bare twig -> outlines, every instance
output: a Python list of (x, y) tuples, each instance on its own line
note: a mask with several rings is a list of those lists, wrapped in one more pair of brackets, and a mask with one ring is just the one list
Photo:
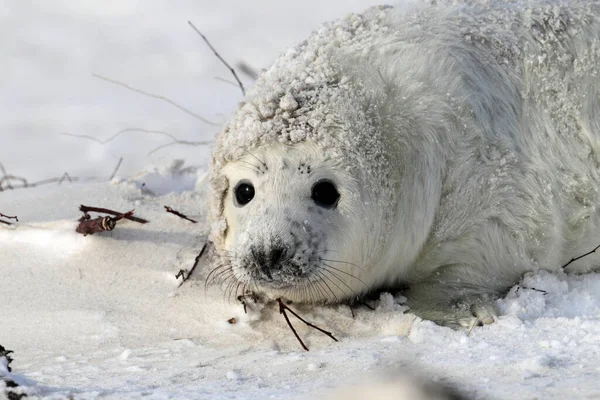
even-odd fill
[(279, 312), (284, 315), (285, 320), (292, 331), (303, 348), (307, 351), (309, 351), (308, 347), (304, 343), (301, 339), (293, 326), (290, 321), (287, 315), (286, 311), (288, 311), (301, 321), (308, 326), (321, 332), (337, 342), (338, 340), (334, 337), (332, 333), (321, 328), (305, 320), (301, 317), (282, 301), (281, 298), (277, 298), (276, 300), (279, 306)]
[[(10, 219), (14, 219), (17, 223), (18, 221), (18, 217), (16, 216), (10, 216), (0, 213), (0, 217), (3, 218)], [(1, 219), (0, 218), (0, 223), (8, 225), (12, 225), (13, 224), (7, 221), (5, 221)]]
[(208, 247), (209, 241), (207, 241), (203, 246), (200, 252), (195, 258), (194, 264), (193, 264), (192, 268), (188, 271), (183, 269), (179, 270), (177, 274), (175, 276), (177, 280), (180, 276), (182, 278), (182, 282), (177, 286), (180, 287), (191, 277), (199, 263), (200, 260), (206, 251), (207, 247)]
[(244, 73), (253, 80), (256, 80), (258, 77), (258, 73), (255, 68), (254, 68), (247, 63), (243, 61), (237, 62), (237, 66), (240, 71)]
[(518, 285), (514, 295), (518, 294), (518, 293), (521, 288), (526, 290), (530, 290), (542, 293), (544, 296), (548, 294), (549, 292), (545, 290), (534, 288), (536, 287), (530, 287)]
[(188, 141), (179, 139), (170, 133), (163, 131), (143, 129), (141, 128), (126, 128), (118, 131), (107, 139), (100, 139), (87, 135), (74, 134), (66, 132), (61, 133), (60, 135), (91, 140), (101, 144), (105, 144), (115, 139), (119, 136), (125, 133), (137, 132), (161, 135), (168, 137), (173, 140), (172, 141), (156, 148), (149, 152), (148, 156), (164, 148), (177, 144), (195, 146), (212, 144), (212, 141)]
[(116, 175), (120, 167), (123, 160), (123, 156), (122, 158), (121, 156), (114, 170), (109, 179), (109, 181), (113, 181), (112, 180)]
[(127, 84), (104, 76), (97, 74), (93, 74), (93, 77), (100, 79), (105, 81), (125, 88), (131, 91), (145, 96), (163, 101), (190, 115), (207, 124), (214, 126), (218, 126), (218, 124), (203, 117), (197, 114), (183, 106), (164, 96), (158, 95), (141, 90), (133, 87)]
[(187, 22), (204, 41), (209, 47), (217, 58), (228, 68), (234, 77), (238, 84), (241, 90), (243, 95), (245, 96), (245, 89), (236, 72), (223, 58), (216, 50), (208, 40), (205, 35), (201, 33), (191, 21)]
[(7, 189), (13, 189), (13, 188), (10, 183), (10, 179), (7, 173), (5, 168), (1, 162), (0, 165), (0, 171), (1, 171), (3, 176), (2, 177), (0, 180), (0, 190), (2, 190), (2, 182), (6, 182), (6, 185)]
[(574, 262), (578, 260), (594, 253), (599, 249), (600, 249), (600, 245), (598, 245), (592, 250), (584, 254), (577, 257), (573, 258), (568, 262), (561, 267), (563, 269), (564, 269), (569, 265)]
[(181, 218), (189, 221), (193, 223), (197, 223), (198, 222), (190, 218), (176, 210), (175, 210), (170, 207), (165, 205), (164, 207), (167, 212), (175, 215)]
[(72, 178), (70, 176), (66, 171), (61, 178), (59, 178), (58, 182), (59, 186), (65, 179), (69, 181), (69, 182), (73, 182)]
[(195, 146), (212, 144), (212, 141), (188, 141), (175, 139), (171, 142), (160, 146), (149, 152), (148, 155), (150, 155), (163, 149), (170, 146), (179, 144), (180, 145), (184, 145)]
[(126, 213), (117, 215), (116, 217), (111, 217), (107, 216), (91, 219), (90, 215), (86, 211), (84, 214), (79, 220), (79, 224), (76, 229), (76, 232), (81, 233), (85, 236), (90, 235), (96, 233), (107, 231), (112, 231), (116, 227), (116, 223), (120, 220), (124, 218), (130, 219), (134, 212), (133, 210)]
[(84, 205), (80, 205), (80, 209), (84, 214), (90, 212), (103, 213), (112, 215), (117, 216), (121, 216), (126, 219), (140, 223), (144, 224), (150, 221), (137, 217), (133, 216), (133, 209), (130, 213), (123, 213), (103, 208), (86, 206)]
[(9, 216), (2, 213), (0, 213), (0, 217), (2, 217), (8, 219), (13, 219), (17, 222), (19, 221), (17, 216)]
[[(2, 176), (0, 179), (0, 192), (4, 190), (13, 189), (27, 188), (31, 188), (51, 183), (56, 183), (60, 184), (67, 180), (70, 182), (74, 182), (80, 179), (76, 177), (72, 177), (66, 172), (60, 177), (46, 179), (34, 182), (30, 182), (26, 179), (22, 177), (13, 175), (7, 173), (3, 165), (0, 162), (0, 171), (2, 172)], [(20, 186), (14, 186), (10, 181), (16, 181), (20, 182)]]

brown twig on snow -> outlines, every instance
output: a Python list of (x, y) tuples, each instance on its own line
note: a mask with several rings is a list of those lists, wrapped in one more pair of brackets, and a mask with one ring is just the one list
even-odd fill
[(285, 320), (304, 350), (309, 351), (308, 347), (304, 343), (291, 323), (287, 315), (286, 311), (288, 311), (301, 321), (308, 326), (321, 332), (337, 342), (338, 340), (334, 337), (332, 333), (321, 328), (305, 320), (301, 317), (288, 306), (283, 302), (281, 298), (277, 298), (276, 300), (279, 306), (279, 312), (284, 315)]
[(190, 218), (176, 210), (175, 210), (170, 207), (165, 205), (164, 207), (166, 211), (167, 212), (175, 215), (181, 218), (189, 221), (193, 223), (197, 223), (198, 222)]
[(188, 23), (194, 30), (204, 41), (209, 47), (217, 58), (224, 64), (226, 68), (228, 68), (237, 82), (242, 92), (243, 96), (245, 96), (245, 89), (236, 72), (234, 68), (232, 68), (216, 50), (209, 41), (204, 34), (202, 34), (198, 28), (189, 20)]
[(208, 239), (203, 246), (200, 252), (195, 258), (194, 264), (193, 265), (189, 272), (187, 270), (181, 269), (178, 272), (175, 276), (177, 280), (180, 276), (182, 278), (182, 282), (177, 286), (180, 287), (191, 277), (199, 263), (200, 260), (205, 253), (209, 243)]
[(131, 217), (133, 210), (126, 213), (115, 216), (117, 217), (104, 216), (98, 217), (92, 220), (90, 216), (86, 211), (84, 214), (79, 220), (79, 224), (76, 229), (76, 232), (84, 235), (85, 236), (100, 232), (111, 231), (116, 227), (116, 223), (121, 219)]
[(144, 224), (150, 221), (137, 217), (133, 216), (133, 210), (127, 213), (123, 213), (116, 211), (104, 208), (86, 206), (84, 205), (80, 205), (80, 209), (84, 214), (87, 213), (92, 212), (109, 214), (115, 216), (122, 216), (121, 218), (127, 219), (136, 222)]
[[(17, 223), (18, 221), (18, 217), (16, 216), (10, 216), (0, 213), (0, 217), (2, 218), (9, 219), (14, 219)], [(11, 223), (7, 221), (0, 219), (0, 223), (6, 224), (7, 225), (11, 225)]]
[(578, 260), (594, 253), (599, 249), (600, 249), (600, 245), (598, 245), (592, 250), (584, 254), (577, 257), (573, 258), (568, 262), (561, 267), (563, 270), (569, 265), (574, 262)]
[(116, 175), (120, 167), (123, 160), (123, 156), (122, 158), (121, 156), (114, 170), (109, 179), (109, 181), (113, 181), (112, 180)]

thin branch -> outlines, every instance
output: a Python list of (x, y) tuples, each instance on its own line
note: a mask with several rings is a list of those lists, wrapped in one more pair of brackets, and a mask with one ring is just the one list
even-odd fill
[(215, 76), (215, 80), (216, 80), (229, 84), (233, 86), (238, 87), (238, 84), (234, 82), (227, 79), (221, 77)]
[[(7, 173), (3, 165), (0, 162), (0, 170), (3, 175), (0, 179), (0, 191), (2, 191), (10, 189), (31, 188), (51, 183), (56, 183), (61, 184), (66, 180), (70, 182), (74, 182), (79, 180), (79, 178), (71, 176), (66, 172), (60, 177), (46, 179), (34, 182), (30, 182), (26, 179), (22, 177), (13, 175)], [(20, 182), (21, 186), (14, 186), (10, 181), (16, 181)], [(2, 186), (4, 182), (5, 186)]]
[(258, 73), (255, 68), (254, 68), (247, 63), (243, 61), (237, 62), (237, 66), (240, 71), (244, 73), (253, 80), (256, 80), (258, 77)]
[(189, 221), (193, 223), (197, 223), (198, 222), (190, 218), (176, 210), (175, 210), (170, 207), (165, 205), (164, 207), (166, 211), (167, 212), (175, 215), (181, 218)]
[(182, 269), (175, 275), (175, 276), (177, 280), (180, 276), (182, 278), (182, 282), (177, 287), (181, 287), (191, 276), (194, 272), (206, 250), (209, 244), (209, 241), (206, 241), (202, 248), (200, 252), (196, 257), (194, 263), (192, 267), (189, 271)]
[(163, 101), (190, 115), (207, 124), (214, 126), (220, 125), (203, 117), (197, 114), (183, 106), (173, 101), (166, 97), (147, 92), (133, 87), (125, 83), (97, 74), (92, 74), (94, 77), (105, 81), (125, 88), (131, 91), (145, 96)]
[(123, 215), (123, 218), (140, 223), (144, 224), (149, 222), (149, 221), (132, 215), (128, 215), (128, 213), (123, 213), (115, 211), (109, 209), (80, 205), (80, 210), (84, 213), (92, 212), (110, 214), (110, 215), (119, 216)]
[(287, 317), (286, 309), (290, 309), (288, 307), (284, 305), (280, 298), (278, 298), (277, 301), (279, 305), (279, 311), (281, 315), (282, 313), (288, 325), (299, 342), (303, 348), (304, 350), (309, 351), (309, 349), (304, 343), (291, 323), (288, 316)]
[(116, 175), (120, 167), (123, 160), (123, 156), (122, 158), (121, 156), (113, 172), (109, 178), (109, 181), (112, 181)]
[(204, 145), (208, 145), (214, 143), (211, 141), (192, 141), (178, 140), (176, 139), (171, 142), (160, 146), (149, 152), (148, 155), (150, 155), (163, 149), (177, 144), (182, 145), (197, 146)]
[(228, 68), (234, 77), (238, 84), (242, 92), (243, 96), (245, 96), (245, 89), (236, 72), (223, 58), (216, 50), (208, 40), (196, 27), (190, 20), (188, 23), (204, 41), (209, 47), (217, 58)]
[[(10, 216), (0, 213), (0, 217), (8, 219), (13, 219), (17, 222), (19, 221), (17, 216)], [(5, 221), (1, 219), (0, 218), (0, 223), (2, 223), (7, 225), (11, 225), (13, 224), (7, 221)]]
[(563, 269), (564, 269), (569, 265), (574, 262), (578, 260), (594, 253), (600, 248), (600, 245), (598, 245), (592, 250), (584, 254), (577, 257), (573, 258), (568, 262), (561, 267)]
[(105, 144), (115, 139), (122, 134), (132, 132), (138, 132), (161, 135), (171, 138), (172, 141), (163, 145), (159, 146), (148, 153), (150, 155), (160, 150), (170, 146), (178, 144), (183, 145), (197, 146), (202, 145), (208, 145), (214, 143), (211, 141), (191, 141), (181, 140), (169, 133), (164, 131), (152, 130), (137, 128), (127, 128), (120, 130), (106, 139), (100, 139), (87, 135), (74, 134), (66, 132), (61, 133), (60, 135), (91, 140), (101, 144)]
[(132, 210), (123, 214), (120, 214), (115, 217), (105, 216), (101, 216), (94, 219), (91, 219), (90, 215), (85, 211), (84, 214), (79, 220), (79, 224), (76, 229), (76, 232), (84, 235), (85, 236), (100, 232), (111, 231), (116, 227), (117, 222), (124, 218), (130, 219), (135, 211)]
[(115, 139), (119, 136), (126, 133), (135, 132), (154, 134), (166, 136), (174, 140), (178, 140), (175, 136), (167, 132), (163, 131), (155, 130), (151, 130), (140, 128), (128, 127), (118, 131), (107, 139), (98, 139), (94, 137), (87, 135), (74, 134), (66, 132), (60, 134), (64, 136), (69, 136), (79, 138), (83, 138), (91, 140), (101, 144), (105, 144)]
[(333, 340), (337, 342), (339, 340), (334, 337), (332, 333), (321, 328), (305, 320), (301, 317), (282, 301), (281, 298), (277, 298), (276, 300), (279, 306), (279, 310), (280, 314), (283, 314), (286, 321), (303, 348), (307, 351), (310, 351), (301, 339), (292, 325), (287, 315), (286, 311), (288, 311), (301, 321), (308, 326), (321, 332), (329, 337)]
[(65, 179), (72, 183), (73, 181), (69, 174), (66, 171), (58, 181), (59, 186)]
[(0, 169), (3, 175), (3, 176), (0, 180), (0, 189), (2, 189), (2, 182), (6, 182), (7, 188), (8, 189), (13, 189), (13, 188), (10, 183), (10, 179), (7, 173), (5, 168), (1, 162), (0, 164)]

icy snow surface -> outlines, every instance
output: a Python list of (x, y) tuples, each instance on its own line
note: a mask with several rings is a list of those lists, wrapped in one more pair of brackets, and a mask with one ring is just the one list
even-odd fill
[[(374, 311), (359, 306), (353, 315), (347, 306), (298, 309), (304, 317), (331, 331), (341, 340), (337, 343), (295, 321), (296, 328), (312, 351), (303, 352), (273, 305), (245, 313), (239, 304), (197, 278), (179, 288), (174, 275), (180, 268), (190, 268), (209, 228), (204, 223), (192, 224), (164, 212), (165, 204), (205, 222), (206, 168), (210, 146), (195, 147), (175, 145), (148, 155), (154, 149), (171, 141), (162, 134), (127, 133), (104, 145), (89, 140), (60, 135), (63, 131), (105, 139), (126, 128), (166, 131), (185, 141), (211, 141), (218, 127), (209, 126), (167, 104), (90, 77), (95, 72), (172, 99), (220, 125), (240, 98), (239, 88), (214, 79), (214, 75), (232, 79), (185, 22), (193, 20), (233, 64), (240, 59), (258, 68), (265, 67), (284, 49), (299, 41), (321, 22), (377, 3), (373, 1), (326, 2), (309, 0), (297, 3), (262, 0), (151, 2), (124, 0), (102, 4), (82, 1), (27, 2), (7, 0), (0, 9), (3, 90), (0, 126), (0, 160), (10, 173), (36, 180), (69, 174), (96, 180), (0, 192), (0, 212), (19, 216), (20, 222), (10, 227), (0, 224), (0, 344), (15, 351), (11, 377), (29, 394), (55, 398), (313, 398), (324, 389), (355, 382), (369, 375), (396, 368), (453, 384), (474, 398), (600, 398), (600, 275), (565, 276), (542, 273), (527, 277), (498, 304), (502, 314), (497, 324), (475, 329), (470, 336), (403, 314), (404, 308), (390, 295), (384, 295)], [(75, 233), (79, 204), (104, 206), (124, 211), (132, 209), (152, 222), (145, 225), (124, 221), (113, 232), (84, 237)], [(116, 178), (107, 181), (119, 158), (125, 158)]]

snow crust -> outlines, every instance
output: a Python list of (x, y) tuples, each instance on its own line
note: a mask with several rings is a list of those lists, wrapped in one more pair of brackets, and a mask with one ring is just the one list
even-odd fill
[[(474, 398), (513, 398), (517, 391), (521, 398), (592, 398), (599, 395), (600, 275), (570, 276), (541, 272), (528, 276), (498, 304), (502, 315), (495, 324), (474, 330), (471, 335), (435, 325), (406, 313), (402, 297), (383, 293), (380, 300), (369, 303), (375, 310), (357, 306), (354, 319), (348, 306), (295, 308), (303, 317), (334, 333), (337, 343), (292, 319), (295, 326), (311, 352), (302, 351), (274, 304), (259, 306), (250, 302), (247, 315), (240, 304), (215, 287), (205, 288), (202, 268), (196, 277), (179, 288), (174, 275), (181, 268), (189, 269), (206, 236), (208, 224), (192, 224), (163, 211), (163, 204), (174, 205), (192, 217), (206, 222), (206, 213), (201, 207), (206, 191), (178, 191), (159, 196), (147, 195), (132, 181), (39, 188), (2, 193), (2, 208), (23, 211), (19, 225), (0, 228), (1, 277), (0, 343), (15, 352), (11, 378), (23, 384), (26, 391), (50, 398), (136, 398), (144, 395), (153, 398), (313, 398), (326, 390), (399, 369), (439, 382), (450, 383)], [(100, 203), (120, 210), (135, 208), (138, 216), (151, 220), (150, 224), (120, 223), (113, 232), (84, 237), (75, 232), (78, 203)]]

